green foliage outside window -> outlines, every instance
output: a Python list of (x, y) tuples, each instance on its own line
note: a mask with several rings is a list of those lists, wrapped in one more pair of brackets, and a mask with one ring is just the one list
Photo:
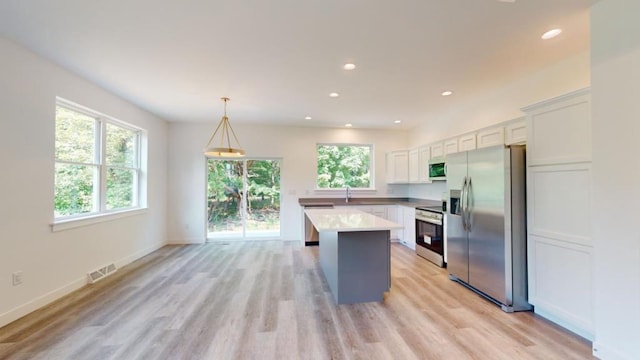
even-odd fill
[[(59, 217), (98, 212), (102, 209), (111, 210), (126, 208), (138, 205), (136, 200), (138, 162), (139, 132), (109, 123), (103, 123), (95, 117), (61, 106), (57, 106), (55, 124), (55, 182), (54, 215)], [(103, 197), (104, 205), (100, 206), (100, 176), (105, 176), (106, 192)], [(100, 145), (104, 141), (106, 150), (101, 154)]]
[(97, 179), (97, 165), (95, 161), (95, 141), (96, 123), (95, 119), (83, 114), (58, 106), (56, 110), (55, 145), (55, 156), (57, 161), (64, 161), (69, 163), (57, 162), (55, 166), (55, 217), (87, 213), (95, 211), (94, 190)]
[(367, 145), (327, 145), (319, 144), (317, 147), (317, 184), (318, 188), (326, 188), (328, 189), (349, 187), (354, 188), (367, 188), (371, 187), (371, 146)]
[(228, 160), (208, 159), (208, 165), (207, 197), (208, 203), (208, 228), (210, 232), (225, 231), (242, 231), (242, 209), (245, 163), (247, 172), (246, 177), (247, 200), (246, 213), (246, 231), (263, 230), (279, 230), (280, 221), (279, 217), (280, 209), (280, 160)]
[(137, 167), (137, 135), (134, 131), (110, 124), (106, 124), (106, 148), (105, 161), (107, 165), (106, 180), (107, 185), (106, 200), (106, 206), (107, 210), (120, 209), (134, 206), (135, 172), (132, 168)]

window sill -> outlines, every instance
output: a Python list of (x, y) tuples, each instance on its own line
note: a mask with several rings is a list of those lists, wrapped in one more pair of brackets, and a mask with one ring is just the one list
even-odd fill
[(95, 214), (83, 217), (60, 220), (56, 221), (50, 225), (52, 233), (90, 225), (114, 220), (137, 215), (142, 214), (147, 212), (147, 208), (136, 208), (134, 209), (130, 209), (114, 212)]
[[(343, 188), (339, 189), (316, 189), (315, 188), (314, 193), (318, 195), (328, 195), (345, 194), (346, 190)], [(378, 191), (374, 188), (368, 188), (366, 189), (349, 189), (350, 194), (368, 194), (375, 195)]]

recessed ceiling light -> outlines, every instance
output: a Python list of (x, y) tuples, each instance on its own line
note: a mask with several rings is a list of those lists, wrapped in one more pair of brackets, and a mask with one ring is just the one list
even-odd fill
[(453, 92), (451, 91), (445, 91), (440, 95), (445, 96), (449, 96), (453, 94)]
[(498, 0), (499, 2), (508, 3), (515, 3), (516, 0)]
[(562, 29), (553, 29), (544, 33), (541, 37), (541, 38), (545, 40), (553, 38), (559, 35), (562, 31)]
[(344, 127), (350, 127), (354, 126), (350, 123), (348, 123), (344, 125), (346, 126)]
[(346, 70), (354, 70), (356, 67), (356, 65), (352, 63), (347, 63), (342, 67)]
[(401, 120), (395, 120), (394, 123), (396, 124), (400, 124), (401, 122)]
[(311, 116), (307, 116), (306, 115), (305, 120), (310, 120), (313, 118)]
[(335, 98), (339, 97), (339, 94), (337, 92), (333, 92), (329, 94), (329, 97)]

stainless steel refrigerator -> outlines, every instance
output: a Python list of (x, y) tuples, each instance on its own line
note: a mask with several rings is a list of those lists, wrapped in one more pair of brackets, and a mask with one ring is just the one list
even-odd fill
[(447, 266), (451, 279), (460, 282), (499, 305), (507, 312), (530, 310), (531, 306), (527, 303), (526, 244), (526, 225), (525, 146), (504, 147), (503, 145), (447, 155), (446, 161), (447, 169), (446, 178), (450, 204), (447, 222)]

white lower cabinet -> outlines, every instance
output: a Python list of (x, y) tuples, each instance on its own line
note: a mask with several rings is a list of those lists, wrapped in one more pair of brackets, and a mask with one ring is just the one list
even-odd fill
[(529, 240), (528, 255), (531, 260), (529, 264), (529, 302), (535, 306), (535, 313), (547, 318), (588, 339), (593, 339), (593, 283), (591, 274), (593, 265), (593, 247), (537, 236), (529, 234)]
[(415, 207), (398, 206), (399, 211), (402, 215), (403, 233), (401, 239), (401, 243), (410, 248), (414, 250), (416, 245), (415, 240)]
[[(393, 206), (387, 206), (387, 215), (386, 219), (395, 223), (402, 224), (402, 220), (401, 222), (399, 215), (398, 217), (399, 212), (399, 210), (398, 212), (399, 207), (395, 205), (391, 205)], [(392, 229), (391, 232), (390, 236), (391, 240), (395, 242), (400, 241), (400, 238), (403, 232), (402, 229)]]

